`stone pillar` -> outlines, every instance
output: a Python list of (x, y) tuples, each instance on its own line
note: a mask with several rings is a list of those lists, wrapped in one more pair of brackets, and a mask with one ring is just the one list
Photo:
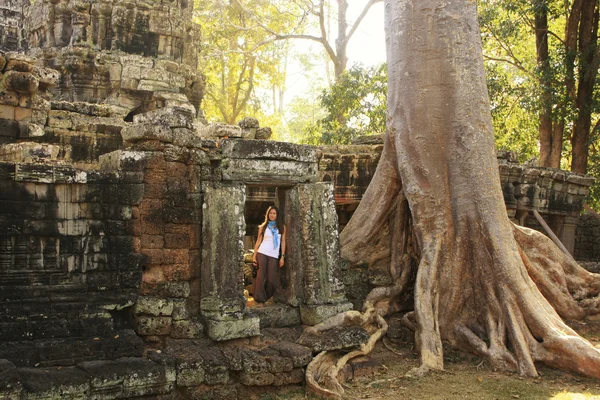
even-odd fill
[(341, 280), (341, 269), (339, 249), (338, 222), (335, 208), (334, 191), (332, 183), (319, 183), (315, 184), (299, 184), (293, 190), (297, 191), (297, 221), (293, 221), (301, 244), (301, 264), (303, 268), (303, 303), (301, 307), (301, 314), (302, 322), (309, 325), (314, 325), (335, 314), (351, 309), (352, 305), (345, 298), (343, 284)]
[(579, 221), (579, 217), (575, 216), (566, 216), (564, 218), (562, 228), (558, 236), (561, 241), (570, 254), (574, 256), (575, 246), (575, 236), (577, 225)]
[(245, 185), (238, 183), (221, 184), (208, 182), (203, 185), (204, 197), (202, 231), (201, 295), (200, 306), (202, 315), (207, 321), (207, 333), (210, 338), (218, 341), (236, 338), (259, 335), (259, 318), (245, 315), (246, 301), (243, 295), (243, 238), (245, 234), (244, 206), (245, 202)]

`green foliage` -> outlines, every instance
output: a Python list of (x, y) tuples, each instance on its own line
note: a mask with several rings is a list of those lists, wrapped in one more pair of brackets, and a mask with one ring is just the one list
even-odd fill
[(589, 206), (597, 212), (600, 212), (600, 126), (596, 125), (596, 126), (592, 133), (590, 150), (588, 162), (588, 174), (596, 178), (596, 182), (591, 188), (590, 192), (586, 201)]
[[(294, 23), (293, 2), (261, 0), (247, 0), (242, 3), (236, 0), (196, 0), (196, 21), (202, 26), (203, 40), (200, 56), (200, 66), (206, 77), (206, 95), (202, 106), (207, 119), (233, 124), (251, 111), (264, 109), (261, 103), (265, 100), (257, 95), (256, 88), (261, 87), (267, 89), (283, 87), (285, 80), (285, 60), (288, 49), (287, 43), (275, 41), (265, 28), (283, 32)], [(259, 11), (268, 25), (263, 28), (258, 21), (260, 17)], [(286, 5), (289, 14), (281, 11), (282, 5)]]
[(373, 67), (364, 67), (360, 65), (355, 65), (343, 73), (332, 86), (324, 90), (320, 97), (321, 105), (326, 113), (325, 117), (310, 125), (304, 129), (303, 143), (312, 144), (350, 144), (354, 138), (360, 136), (385, 133), (386, 119), (387, 85), (387, 69), (385, 64)]

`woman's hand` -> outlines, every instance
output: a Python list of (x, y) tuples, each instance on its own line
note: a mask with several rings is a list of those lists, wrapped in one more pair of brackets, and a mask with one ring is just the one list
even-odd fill
[(284, 257), (281, 257), (279, 261), (279, 266), (280, 268), (284, 266)]
[(252, 262), (255, 263), (257, 263), (257, 260), (256, 253), (254, 253), (252, 258)]

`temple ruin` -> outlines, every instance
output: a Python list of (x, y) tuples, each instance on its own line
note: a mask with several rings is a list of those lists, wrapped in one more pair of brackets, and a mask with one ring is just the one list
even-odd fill
[[(245, 118), (237, 125), (207, 124), (200, 109), (205, 85), (198, 68), (199, 28), (191, 21), (193, 3), (186, 0), (164, 2), (41, 0), (30, 6), (28, 0), (10, 0), (0, 5), (0, 328), (0, 398), (125, 398), (162, 395), (235, 397), (256, 386), (298, 385), (304, 381), (304, 369), (318, 349), (353, 347), (367, 340), (359, 331), (330, 342), (309, 343), (299, 340), (302, 329), (343, 311), (358, 307), (372, 286), (386, 285), (386, 276), (374, 266), (348, 266), (340, 259), (338, 233), (360, 200), (376, 168), (382, 145), (376, 142), (347, 146), (316, 147), (269, 141), (270, 131), (253, 118)], [(597, 261), (600, 249), (582, 239), (576, 244), (576, 227), (592, 178), (562, 171), (519, 165), (510, 153), (500, 153), (499, 158), (507, 211), (516, 222), (536, 225), (531, 212), (539, 211), (568, 249), (583, 260)], [(269, 204), (277, 204), (284, 213), (288, 234), (288, 255), (273, 306), (249, 307), (245, 293), (245, 255), (252, 246), (258, 226)]]

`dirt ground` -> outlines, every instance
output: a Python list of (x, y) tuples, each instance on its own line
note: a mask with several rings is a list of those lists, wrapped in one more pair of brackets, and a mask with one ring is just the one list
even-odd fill
[[(461, 353), (445, 348), (445, 371), (432, 373), (422, 378), (409, 378), (403, 377), (407, 372), (418, 365), (418, 359), (414, 347), (413, 334), (399, 325), (397, 318), (389, 318), (390, 326), (389, 334), (384, 343), (380, 342), (370, 357), (364, 360), (359, 360), (354, 364), (355, 376), (344, 383), (346, 399), (481, 399), (485, 400), (506, 399), (530, 399), (581, 400), (600, 399), (600, 381), (578, 375), (539, 366), (539, 378), (524, 378), (515, 373), (495, 371), (479, 358)], [(571, 324), (574, 328), (590, 341), (600, 348), (600, 322), (593, 322), (586, 324)], [(298, 391), (277, 396), (269, 396), (263, 397), (294, 400), (315, 398)], [(349, 368), (347, 375), (353, 375)]]

